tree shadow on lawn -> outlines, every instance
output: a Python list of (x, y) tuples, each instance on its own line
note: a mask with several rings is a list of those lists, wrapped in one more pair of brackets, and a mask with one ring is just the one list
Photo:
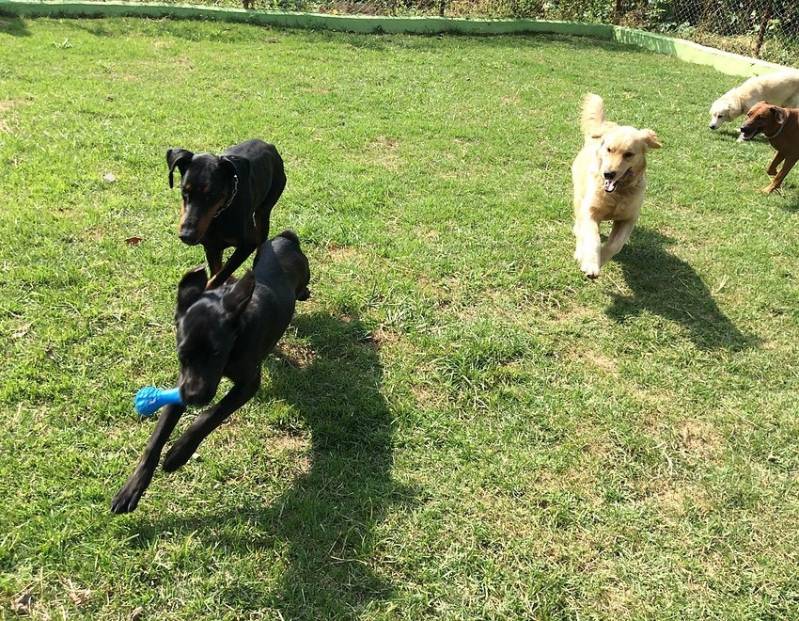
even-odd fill
[(287, 564), (279, 586), (264, 593), (254, 587), (229, 589), (220, 595), (225, 604), (238, 608), (277, 608), (286, 619), (350, 618), (374, 600), (386, 600), (394, 590), (391, 583), (373, 571), (371, 558), (376, 536), (375, 529), (391, 506), (414, 504), (414, 491), (391, 480), (393, 434), (391, 412), (381, 392), (382, 369), (377, 350), (359, 319), (345, 320), (319, 313), (295, 318), (298, 337), (308, 341), (310, 361), (305, 365), (291, 362), (286, 356), (270, 358), (265, 364), (271, 380), (271, 389), (253, 401), (266, 406), (276, 396), (294, 405), (311, 434), (311, 468), (292, 482), (291, 487), (267, 506), (254, 503), (200, 515), (185, 515), (131, 525), (138, 535), (135, 546), (153, 539), (163, 532), (191, 532), (211, 546), (220, 546), (225, 554), (248, 556), (257, 548), (281, 549), (280, 541), (288, 545), (281, 555)]
[(0, 13), (0, 33), (15, 36), (30, 36), (30, 33), (23, 20), (18, 17), (6, 15)]
[(682, 324), (697, 347), (707, 350), (720, 349), (740, 351), (757, 345), (758, 338), (743, 334), (718, 307), (710, 291), (696, 272), (688, 263), (668, 252), (666, 248), (673, 240), (655, 231), (636, 227), (629, 244), (614, 259), (621, 264), (626, 281), (632, 292), (632, 296), (616, 295), (612, 305), (606, 311), (606, 315), (621, 324), (629, 317), (648, 311)]

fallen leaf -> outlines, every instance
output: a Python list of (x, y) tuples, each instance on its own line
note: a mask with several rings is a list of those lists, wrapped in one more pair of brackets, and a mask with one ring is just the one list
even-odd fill
[(77, 589), (69, 591), (69, 596), (72, 601), (75, 605), (79, 607), (89, 601), (91, 597), (91, 591), (87, 589)]
[(21, 338), (25, 336), (30, 330), (32, 324), (28, 323), (20, 327), (17, 331), (12, 334), (12, 338)]
[(16, 613), (21, 615), (25, 615), (29, 614), (33, 605), (33, 596), (29, 591), (25, 591), (13, 599), (11, 605), (11, 610)]
[(138, 236), (132, 236), (130, 237), (125, 239), (125, 242), (129, 245), (135, 246), (142, 242), (143, 240), (144, 239)]
[(108, 183), (113, 183), (117, 180), (114, 174), (110, 172), (108, 172), (103, 176), (103, 180)]

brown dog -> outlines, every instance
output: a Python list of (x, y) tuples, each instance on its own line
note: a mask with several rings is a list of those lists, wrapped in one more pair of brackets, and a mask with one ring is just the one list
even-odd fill
[[(799, 108), (783, 108), (760, 101), (751, 108), (747, 115), (747, 119), (740, 129), (742, 140), (750, 140), (762, 132), (777, 152), (766, 173), (773, 177), (772, 182), (761, 191), (769, 194), (780, 187), (784, 179), (799, 159)], [(783, 163), (782, 170), (777, 171), (779, 164)]]

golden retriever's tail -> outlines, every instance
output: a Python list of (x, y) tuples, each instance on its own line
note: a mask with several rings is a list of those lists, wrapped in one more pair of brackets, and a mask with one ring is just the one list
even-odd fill
[(581, 117), (581, 128), (586, 141), (601, 137), (603, 127), (605, 120), (603, 99), (599, 96), (590, 92), (584, 98)]

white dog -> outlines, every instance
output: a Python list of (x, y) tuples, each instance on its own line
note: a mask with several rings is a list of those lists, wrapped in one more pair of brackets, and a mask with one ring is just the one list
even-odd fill
[[(576, 239), (575, 257), (583, 273), (590, 278), (598, 277), (601, 266), (620, 251), (629, 238), (640, 213), (645, 189), (646, 154), (648, 149), (662, 147), (654, 131), (627, 126), (605, 121), (603, 99), (597, 95), (588, 93), (583, 104), (581, 125), (585, 141), (572, 166), (575, 223), (573, 229)], [(613, 220), (613, 226), (605, 244), (601, 244), (599, 228), (601, 221)]]
[(754, 104), (760, 101), (767, 101), (774, 105), (788, 107), (799, 107), (799, 70), (788, 69), (748, 79), (740, 85), (728, 91), (713, 103), (710, 108), (711, 119), (709, 125), (710, 129), (716, 129), (726, 122), (731, 121), (743, 114), (747, 113)]

